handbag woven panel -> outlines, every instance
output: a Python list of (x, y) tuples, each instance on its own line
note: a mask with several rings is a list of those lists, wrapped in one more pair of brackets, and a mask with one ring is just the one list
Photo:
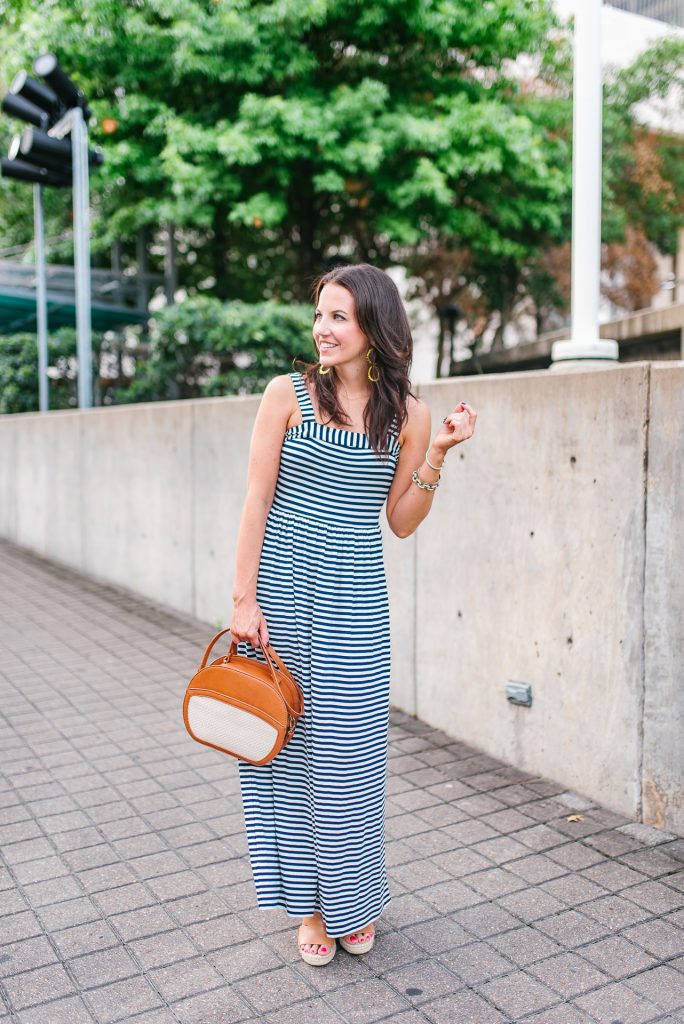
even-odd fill
[(190, 729), (196, 738), (250, 760), (260, 760), (266, 757), (276, 742), (278, 734), (277, 729), (254, 714), (219, 700), (203, 695), (192, 695), (188, 702), (187, 713)]

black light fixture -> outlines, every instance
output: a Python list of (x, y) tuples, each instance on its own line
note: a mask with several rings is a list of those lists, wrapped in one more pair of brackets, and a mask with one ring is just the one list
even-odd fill
[[(22, 69), (14, 77), (7, 92), (0, 105), (5, 113), (28, 124), (18, 142), (13, 138), (8, 156), (2, 163), (2, 175), (59, 187), (72, 181), (73, 161), (72, 143), (69, 128), (53, 134), (53, 128), (66, 117), (68, 111), (79, 108), (86, 124), (91, 115), (84, 95), (64, 71), (53, 53), (45, 53), (37, 57), (33, 63), (33, 71), (45, 81), (39, 81)], [(88, 166), (99, 167), (104, 161), (102, 149), (88, 149)]]
[[(33, 78), (22, 70), (15, 75), (1, 104), (2, 110), (10, 116), (30, 125), (26, 130), (61, 146), (61, 140), (53, 139), (46, 132), (64, 113), (65, 109), (60, 99), (52, 89)], [(22, 149), (23, 135), (15, 135), (11, 141), (7, 157), (2, 159), (0, 170), (2, 176), (37, 184), (61, 187), (72, 185), (72, 176), (70, 143), (66, 143), (66, 149), (59, 158), (49, 152), (40, 154), (30, 143)]]
[[(1, 171), (3, 176), (36, 183), (61, 187), (72, 184), (72, 147), (70, 138), (55, 138), (39, 127), (27, 126), (21, 135), (15, 135), (10, 142), (7, 158), (2, 158)], [(88, 162), (91, 167), (103, 165), (104, 157), (101, 149), (88, 149)]]
[(39, 82), (23, 71), (16, 74), (1, 105), (4, 112), (28, 124), (22, 133), (12, 139), (8, 156), (0, 159), (0, 175), (34, 183), (34, 220), (36, 240), (36, 288), (40, 410), (48, 411), (47, 352), (47, 295), (42, 186), (72, 187), (73, 193), (74, 248), (79, 407), (88, 408), (92, 405), (91, 297), (89, 222), (89, 166), (99, 166), (105, 161), (102, 151), (88, 149), (88, 122), (91, 116), (85, 97), (60, 66), (55, 54), (47, 53), (35, 58), (33, 70), (46, 84)]
[(3, 177), (11, 178), (32, 183), (57, 187), (70, 187), (72, 183), (71, 176), (66, 177), (44, 167), (37, 166), (20, 159), (13, 159), (9, 157), (0, 157), (0, 171)]
[[(26, 132), (35, 130), (27, 127), (21, 135), (14, 135), (9, 145), (9, 150), (7, 154), (10, 160), (21, 160), (28, 164), (32, 164), (36, 167), (43, 167), (47, 170), (71, 180), (72, 168), (72, 161), (71, 150), (66, 154), (38, 153), (32, 145), (26, 145), (23, 151), (22, 145)], [(60, 139), (54, 139), (51, 141), (60, 141)], [(47, 134), (45, 138), (51, 138)]]
[(20, 138), (20, 151), (23, 158), (34, 164), (60, 169), (64, 168), (68, 173), (71, 169), (72, 157), (72, 150), (70, 141), (66, 139), (55, 138), (39, 129), (30, 126), (25, 128)]
[(58, 96), (54, 91), (30, 76), (26, 71), (21, 70), (14, 77), (9, 88), (9, 94), (13, 95), (31, 103), (46, 112), (53, 123), (59, 118), (64, 111), (64, 107)]
[(49, 125), (49, 115), (43, 109), (21, 96), (8, 92), (3, 98), (0, 105), (3, 111), (9, 116), (26, 122), (41, 128), (47, 128)]
[[(22, 132), (20, 147), (22, 157), (33, 163), (60, 168), (64, 166), (71, 169), (72, 157), (72, 146), (70, 138), (56, 138), (41, 130), (33, 127), (28, 127)], [(101, 149), (93, 150), (88, 149), (88, 160), (89, 166), (99, 166), (103, 163), (104, 157)]]
[(67, 109), (79, 107), (83, 110), (83, 114), (86, 121), (90, 119), (91, 113), (87, 105), (84, 93), (72, 81), (61, 67), (55, 55), (51, 53), (46, 53), (36, 58), (33, 65), (33, 72), (45, 80)]

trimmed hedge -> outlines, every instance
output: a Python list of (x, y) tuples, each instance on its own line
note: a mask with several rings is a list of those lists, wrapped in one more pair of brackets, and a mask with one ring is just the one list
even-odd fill
[[(295, 359), (314, 360), (315, 352), (311, 336), (312, 314), (310, 305), (283, 305), (269, 301), (251, 304), (239, 301), (224, 303), (212, 297), (197, 297), (163, 308), (150, 319), (146, 336), (137, 328), (122, 334), (93, 335), (93, 376), (95, 384), (95, 402), (104, 405), (235, 394), (261, 393), (272, 376), (292, 370)], [(0, 413), (35, 411), (38, 407), (37, 336), (25, 333), (0, 337)], [(76, 332), (69, 327), (50, 336), (48, 355), (50, 369), (49, 402), (51, 409), (77, 407)]]

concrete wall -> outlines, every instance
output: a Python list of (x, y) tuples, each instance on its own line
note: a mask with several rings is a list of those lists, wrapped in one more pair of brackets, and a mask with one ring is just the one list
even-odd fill
[[(640, 794), (640, 721), (643, 683), (644, 467), (648, 397), (648, 364), (596, 372), (535, 373), (443, 382), (421, 390), (435, 413), (453, 407), (463, 394), (478, 410), (477, 438), (450, 453), (429, 525), (417, 532), (416, 618), (417, 622), (416, 710), (419, 717), (526, 770), (540, 772), (631, 815), (637, 811)], [(532, 684), (532, 708), (510, 705), (504, 693), (507, 679)]]
[[(527, 373), (450, 379), (417, 388), (432, 409), (434, 427), (464, 397), (480, 412), (475, 438), (449, 452), (430, 516), (409, 539), (395, 538), (382, 515), (393, 640), (392, 700), (397, 706), (525, 770), (543, 774), (624, 813), (684, 834), (684, 583), (673, 567), (681, 560), (684, 532), (681, 516), (684, 365), (635, 363), (602, 370)], [(131, 589), (218, 626), (230, 620), (234, 550), (245, 487), (246, 461), (258, 396), (138, 405), (107, 409), (0, 417), (0, 534), (41, 554)], [(530, 683), (534, 695), (531, 709), (508, 704), (504, 690), (507, 679)]]
[(684, 365), (670, 369), (654, 366), (651, 374), (646, 529), (645, 620), (644, 640), (645, 678), (643, 725), (644, 738), (642, 782), (645, 821), (684, 833), (684, 585), (682, 581), (684, 558)]

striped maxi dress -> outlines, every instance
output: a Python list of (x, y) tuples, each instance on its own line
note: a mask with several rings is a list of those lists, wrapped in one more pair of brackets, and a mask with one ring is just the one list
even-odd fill
[[(320, 910), (329, 936), (339, 938), (376, 920), (391, 900), (386, 869), (384, 823), (390, 683), (390, 642), (389, 611), (379, 514), (393, 478), (400, 450), (396, 433), (389, 434), (389, 457), (383, 460), (375, 453), (366, 434), (319, 424), (302, 374), (294, 371), (291, 376), (303, 421), (285, 432), (273, 501), (267, 518), (255, 594), (268, 624), (269, 638), (303, 690), (305, 708), (290, 743), (268, 764), (259, 766), (237, 760), (250, 861), (259, 907), (281, 907), (297, 919)], [(262, 652), (241, 640), (238, 653), (264, 660)]]

